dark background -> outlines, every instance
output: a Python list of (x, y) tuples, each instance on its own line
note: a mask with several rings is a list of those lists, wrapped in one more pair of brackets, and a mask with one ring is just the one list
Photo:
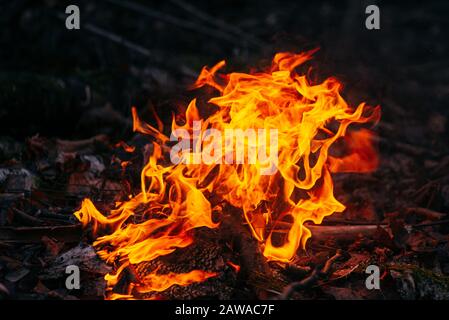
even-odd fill
[[(299, 52), (314, 47), (321, 47), (314, 62), (318, 77), (337, 76), (345, 85), (344, 95), (353, 104), (365, 101), (383, 107), (383, 119), (393, 126), (402, 127), (400, 139), (421, 145), (431, 143), (423, 130), (415, 127), (447, 113), (446, 103), (449, 91), (448, 48), (448, 5), (446, 1), (338, 1), (278, 1), (272, 0), (242, 1), (238, 0), (194, 1), (193, 5), (213, 19), (226, 22), (226, 28), (217, 27), (186, 10), (175, 1), (3, 1), (1, 10), (0, 53), (0, 135), (22, 139), (38, 133), (50, 137), (79, 138), (101, 133), (123, 138), (131, 134), (130, 108), (133, 104), (144, 111), (151, 103), (166, 122), (171, 119), (170, 113), (188, 102), (191, 93), (186, 89), (203, 66), (226, 58), (229, 71), (246, 71), (254, 67), (267, 66), (274, 53), (287, 50)], [(69, 4), (79, 5), (81, 13), (81, 30), (66, 30), (65, 25), (65, 7)], [(381, 30), (365, 29), (365, 7), (370, 4), (378, 4), (381, 12)], [(230, 26), (244, 31), (239, 35), (227, 30)], [(445, 122), (437, 135), (446, 134)], [(133, 47), (125, 46), (120, 41), (130, 41)], [(145, 9), (133, 8), (132, 4), (143, 5)], [(119, 38), (118, 42), (110, 39), (111, 35)]]

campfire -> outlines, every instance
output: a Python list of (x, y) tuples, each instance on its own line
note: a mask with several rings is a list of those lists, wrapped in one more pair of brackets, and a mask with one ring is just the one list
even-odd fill
[[(308, 76), (307, 62), (314, 55), (315, 50), (297, 54), (285, 52), (275, 54), (271, 65), (261, 71), (223, 73), (226, 62), (222, 61), (210, 68), (204, 67), (192, 87), (198, 97), (189, 102), (186, 112), (174, 116), (169, 131), (156, 116), (157, 128), (140, 119), (135, 108), (132, 109), (134, 131), (147, 135), (152, 140), (152, 153), (141, 172), (139, 193), (130, 194), (128, 199), (116, 203), (110, 212), (100, 212), (89, 198), (84, 199), (80, 209), (74, 213), (85, 228), (89, 229), (95, 239), (93, 243), (98, 255), (114, 269), (104, 277), (107, 284), (106, 295), (108, 299), (163, 298), (164, 292), (175, 285), (187, 286), (221, 276), (220, 271), (205, 267), (182, 271), (165, 271), (159, 260), (170, 257), (191, 247), (198, 246), (205, 234), (200, 230), (221, 229), (223, 224), (242, 224), (257, 244), (255, 254), (262, 254), (266, 262), (289, 263), (299, 250), (306, 250), (308, 239), (314, 236), (307, 224), (321, 224), (326, 217), (345, 210), (345, 204), (335, 199), (333, 178), (334, 174), (351, 172), (364, 173), (375, 171), (379, 161), (375, 146), (375, 134), (368, 129), (380, 119), (380, 108), (361, 103), (355, 107), (350, 106), (341, 95), (342, 85), (336, 78), (328, 78), (323, 81), (312, 81)], [(240, 270), (240, 265), (230, 259), (226, 264), (237, 274)], [(121, 143), (128, 152), (136, 152), (133, 148)]]

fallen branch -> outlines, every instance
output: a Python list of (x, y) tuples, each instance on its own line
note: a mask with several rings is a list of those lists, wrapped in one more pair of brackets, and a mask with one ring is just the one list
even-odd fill
[[(379, 230), (383, 230), (390, 234), (391, 234), (391, 228), (387, 224), (369, 225), (340, 225), (330, 226), (316, 225), (304, 224), (312, 232), (312, 241), (318, 241), (325, 240), (332, 238), (342, 241), (352, 241), (358, 237), (362, 236), (365, 237), (372, 237), (376, 235)], [(420, 228), (449, 223), (449, 219), (443, 220), (427, 223), (423, 223), (411, 225), (404, 225), (404, 228), (409, 231), (415, 228)], [(273, 230), (273, 232), (280, 233), (286, 233), (291, 226), (291, 224), (282, 222), (277, 224), (287, 228), (280, 230)]]
[[(351, 241), (360, 236), (364, 236), (369, 237), (375, 235), (380, 228), (381, 228), (388, 232), (390, 230), (387, 224), (382, 224), (377, 225), (373, 224), (353, 225), (338, 225), (332, 226), (304, 224), (312, 233), (312, 240), (325, 240), (329, 238), (335, 238), (339, 240), (346, 240)], [(276, 233), (287, 233), (291, 227), (291, 223), (285, 222), (279, 222), (275, 225), (283, 229), (274, 229), (273, 232)]]
[[(149, 50), (122, 37), (118, 35), (89, 23), (84, 23), (83, 28), (92, 33), (105, 38), (109, 40), (125, 47), (142, 55), (146, 57), (154, 57)], [(67, 18), (64, 14), (58, 12), (57, 16), (59, 19), (64, 20)]]
[(74, 215), (57, 214), (46, 211), (41, 211), (38, 216), (40, 218), (44, 220), (47, 220), (56, 221), (60, 223), (68, 224), (72, 224), (77, 221)]
[(430, 209), (418, 207), (413, 207), (411, 208), (406, 208), (405, 211), (406, 214), (416, 214), (424, 217), (430, 220), (438, 220), (443, 218), (447, 216), (447, 214), (445, 213), (438, 212)]
[(447, 220), (441, 220), (433, 222), (427, 223), (423, 223), (416, 225), (412, 226), (415, 228), (426, 227), (432, 226), (445, 224), (449, 224), (449, 219), (445, 219)]
[(244, 31), (235, 26), (229, 24), (208, 14), (207, 12), (201, 10), (193, 5), (182, 0), (169, 0), (174, 4), (200, 19), (219, 28), (234, 34), (237, 36), (245, 38), (249, 42), (255, 45), (260, 47), (264, 47), (266, 45), (258, 39)]
[(90, 138), (82, 140), (65, 140), (57, 139), (56, 141), (58, 150), (65, 152), (74, 152), (79, 151), (86, 148), (91, 148), (93, 145), (98, 144), (107, 144), (109, 140), (107, 136), (103, 134), (99, 134)]
[(375, 235), (379, 230), (379, 228), (389, 232), (390, 228), (386, 225), (346, 225), (332, 226), (310, 225), (305, 225), (312, 233), (312, 239), (320, 241), (321, 240), (325, 240), (331, 238), (335, 238), (339, 240), (346, 240), (351, 241), (360, 236), (371, 237)]
[(26, 213), (23, 211), (16, 208), (12, 208), (15, 214), (14, 217), (15, 220), (17, 218), (19, 221), (25, 224), (32, 226), (38, 226), (43, 224), (43, 221)]
[[(149, 58), (153, 61), (158, 64), (162, 64), (166, 67), (171, 67), (166, 64), (162, 54), (159, 52), (154, 52), (121, 36), (110, 31), (99, 27), (91, 23), (85, 22), (82, 28), (95, 35), (103, 38), (122, 46), (145, 57)], [(196, 74), (187, 68), (183, 67), (175, 69), (175, 71), (180, 73), (185, 76), (196, 78)], [(60, 19), (65, 20), (66, 16), (62, 14), (55, 14)]]
[(208, 27), (188, 20), (184, 20), (165, 13), (147, 7), (134, 2), (128, 1), (106, 0), (109, 2), (116, 5), (121, 7), (144, 15), (148, 17), (166, 22), (178, 27), (186, 29), (212, 37), (222, 40), (225, 40), (232, 43), (242, 45), (241, 41), (236, 37), (220, 30), (216, 30)]
[(332, 267), (336, 260), (337, 260), (343, 255), (339, 249), (335, 254), (335, 255), (328, 259), (325, 263), (323, 267), (317, 266), (308, 277), (300, 281), (291, 283), (284, 289), (282, 293), (278, 298), (281, 300), (285, 300), (289, 299), (292, 294), (297, 291), (302, 289), (309, 288), (312, 286), (320, 279), (328, 276), (331, 272)]

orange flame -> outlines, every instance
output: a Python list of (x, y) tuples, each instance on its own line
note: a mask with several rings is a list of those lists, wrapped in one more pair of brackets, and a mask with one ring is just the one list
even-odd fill
[(127, 143), (123, 141), (119, 141), (115, 146), (117, 148), (122, 147), (125, 152), (132, 153), (135, 151), (135, 147), (133, 146), (128, 145)]
[[(207, 85), (217, 90), (218, 94), (208, 102), (216, 107), (216, 111), (203, 119), (197, 107), (196, 99), (192, 100), (185, 113), (185, 123), (179, 126), (173, 118), (172, 130), (181, 129), (193, 132), (193, 121), (201, 120), (201, 129), (215, 129), (222, 132), (228, 129), (278, 129), (278, 151), (277, 172), (272, 175), (261, 175), (260, 170), (265, 164), (258, 160), (252, 164), (211, 163), (165, 165), (163, 151), (170, 139), (162, 133), (161, 124), (157, 129), (141, 121), (133, 107), (134, 130), (155, 137), (154, 151), (141, 173), (141, 193), (120, 204), (106, 216), (100, 213), (89, 199), (84, 199), (80, 210), (74, 213), (84, 226), (91, 225), (95, 234), (102, 234), (94, 243), (100, 257), (110, 264), (119, 264), (115, 274), (106, 275), (109, 289), (115, 285), (122, 271), (130, 265), (153, 260), (194, 243), (193, 230), (200, 227), (215, 228), (220, 224), (213, 221), (212, 212), (220, 204), (213, 204), (207, 199), (212, 193), (240, 210), (254, 237), (259, 241), (265, 257), (269, 260), (289, 262), (300, 247), (304, 248), (312, 233), (304, 225), (308, 220), (319, 225), (327, 215), (343, 211), (346, 207), (334, 198), (331, 172), (369, 172), (376, 169), (378, 162), (377, 154), (373, 145), (373, 133), (366, 129), (348, 131), (349, 124), (376, 123), (380, 116), (380, 107), (371, 108), (363, 103), (352, 109), (340, 95), (341, 85), (335, 78), (329, 78), (319, 84), (311, 84), (306, 76), (296, 73), (295, 68), (310, 59), (314, 51), (299, 54), (276, 53), (270, 71), (258, 73), (233, 73), (217, 76), (218, 71), (226, 65), (223, 60), (210, 69), (204, 67), (193, 87), (200, 88)], [(114, 294), (112, 298), (134, 297), (138, 293), (163, 291), (174, 285), (188, 285), (218, 275), (213, 272), (196, 270), (183, 274), (158, 274), (156, 270), (133, 284), (134, 291), (124, 295)], [(182, 156), (186, 158), (200, 157), (196, 145), (203, 144), (203, 150), (211, 151), (212, 142), (205, 137)], [(345, 142), (348, 153), (343, 156), (333, 156), (331, 147), (337, 140)], [(246, 136), (241, 142), (245, 151), (254, 148), (254, 142)], [(228, 156), (226, 146), (230, 142), (225, 137), (220, 158)], [(143, 204), (147, 208), (139, 219), (132, 218)], [(279, 222), (289, 222), (292, 226), (287, 230), (276, 227)], [(259, 139), (258, 144), (266, 144), (265, 138)]]
[(231, 261), (227, 261), (227, 264), (237, 273), (239, 273), (241, 267), (237, 264), (236, 264)]

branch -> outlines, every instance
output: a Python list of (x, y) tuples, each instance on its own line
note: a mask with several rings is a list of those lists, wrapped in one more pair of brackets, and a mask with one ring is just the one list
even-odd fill
[(227, 23), (222, 20), (218, 19), (199, 9), (193, 5), (182, 0), (169, 0), (174, 4), (180, 7), (191, 14), (202, 20), (234, 34), (240, 37), (244, 38), (249, 42), (262, 48), (265, 44), (255, 37), (235, 26), (231, 25)]
[(338, 249), (334, 256), (333, 256), (326, 261), (323, 267), (317, 266), (308, 277), (300, 281), (292, 283), (286, 287), (281, 295), (279, 295), (278, 299), (283, 300), (289, 299), (292, 294), (297, 291), (302, 289), (309, 288), (315, 284), (319, 279), (326, 277), (330, 274), (333, 265), (342, 255), (341, 251)]
[(208, 27), (188, 20), (184, 20), (165, 13), (147, 7), (130, 1), (106, 0), (108, 2), (121, 7), (144, 15), (148, 17), (166, 22), (175, 26), (193, 31), (212, 37), (230, 42), (236, 44), (242, 45), (241, 41), (234, 36), (220, 30), (216, 30)]

